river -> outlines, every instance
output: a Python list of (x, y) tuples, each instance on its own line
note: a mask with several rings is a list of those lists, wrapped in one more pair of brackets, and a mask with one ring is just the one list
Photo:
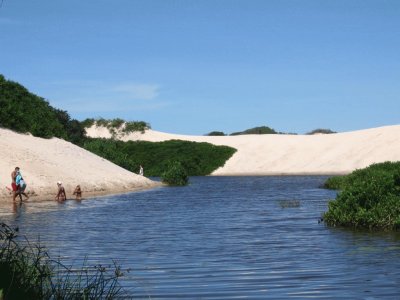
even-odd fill
[(322, 213), (327, 210), (328, 200), (335, 198), (336, 192), (319, 188), (327, 177), (321, 176), (273, 176), (269, 177), (192, 177), (187, 187), (162, 187), (151, 190), (114, 196), (100, 197), (79, 202), (70, 200), (62, 204), (54, 202), (26, 203), (19, 207), (3, 207), (0, 212), (2, 221), (15, 226), (31, 240), (40, 240), (49, 250), (51, 255), (72, 263), (79, 263), (86, 257), (89, 264), (108, 264), (115, 260), (124, 269), (132, 269), (121, 278), (121, 284), (137, 299), (303, 299), (307, 298), (324, 299), (398, 299), (400, 295), (400, 235), (395, 233), (374, 233), (327, 227), (323, 222), (319, 222)]

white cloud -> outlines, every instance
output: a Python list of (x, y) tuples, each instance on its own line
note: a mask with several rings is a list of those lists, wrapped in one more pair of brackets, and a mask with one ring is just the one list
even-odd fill
[(160, 87), (158, 85), (152, 84), (141, 84), (132, 83), (128, 84), (123, 84), (115, 86), (112, 90), (116, 92), (122, 93), (125, 94), (133, 100), (150, 100), (154, 99), (158, 97), (160, 91)]

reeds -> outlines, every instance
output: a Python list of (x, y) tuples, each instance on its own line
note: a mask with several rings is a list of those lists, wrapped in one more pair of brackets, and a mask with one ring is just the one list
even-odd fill
[(26, 239), (18, 239), (18, 228), (14, 229), (4, 223), (0, 223), (0, 300), (13, 299), (106, 299), (127, 298), (127, 296), (118, 282), (118, 279), (123, 275), (121, 269), (115, 262), (110, 266), (97, 265), (92, 267), (88, 266), (86, 258), (81, 268), (77, 269), (65, 266), (59, 259), (55, 260), (51, 259), (46, 249), (38, 244), (32, 244)]

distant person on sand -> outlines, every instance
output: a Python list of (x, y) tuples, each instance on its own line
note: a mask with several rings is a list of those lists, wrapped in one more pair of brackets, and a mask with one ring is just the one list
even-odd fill
[(11, 175), (12, 181), (11, 185), (12, 189), (13, 201), (15, 201), (17, 194), (18, 187), (17, 186), (16, 181), (17, 173), (20, 169), (19, 167), (15, 167), (14, 171), (12, 171)]
[(73, 193), (73, 195), (77, 196), (76, 197), (76, 200), (81, 200), (82, 193), (80, 185), (77, 185)]
[(17, 187), (17, 191), (16, 194), (18, 194), (22, 202), (22, 196), (20, 195), (24, 195), (28, 201), (29, 197), (25, 192), (26, 186), (26, 184), (22, 176), (20, 171), (17, 171), (16, 182)]
[(58, 181), (57, 184), (58, 188), (58, 192), (55, 198), (58, 201), (63, 201), (67, 200), (67, 199), (64, 187), (63, 186), (61, 181)]
[(140, 165), (139, 175), (143, 176), (144, 175), (144, 171), (142, 165)]

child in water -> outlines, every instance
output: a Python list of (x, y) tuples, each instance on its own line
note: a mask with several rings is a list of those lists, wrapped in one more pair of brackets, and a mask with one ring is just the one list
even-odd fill
[(81, 200), (82, 193), (80, 185), (77, 185), (73, 193), (73, 195), (77, 196), (76, 197), (76, 200)]

